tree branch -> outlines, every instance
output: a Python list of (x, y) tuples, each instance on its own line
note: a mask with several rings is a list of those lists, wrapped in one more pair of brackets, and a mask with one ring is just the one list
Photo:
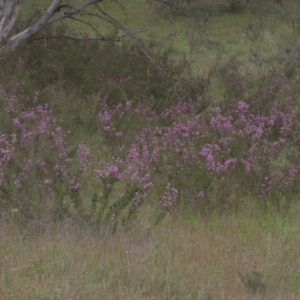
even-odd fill
[(57, 14), (53, 16), (49, 19), (48, 23), (52, 23), (56, 21), (64, 19), (72, 16), (81, 12), (84, 12), (87, 7), (89, 6), (103, 1), (104, 0), (87, 0), (81, 5), (77, 7), (68, 6), (69, 9), (59, 14)]
[(29, 41), (29, 42), (36, 41), (44, 39), (65, 39), (77, 41), (100, 41), (115, 42), (119, 42), (121, 38), (126, 37), (124, 36), (116, 37), (112, 37), (110, 38), (102, 36), (97, 38), (92, 38), (88, 37), (87, 39), (83, 37), (84, 38), (78, 38), (62, 35), (58, 35), (60, 36), (40, 36), (35, 38), (31, 38)]
[[(47, 24), (69, 17), (85, 10), (85, 8), (93, 4), (103, 1), (104, 0), (87, 0), (81, 5), (76, 8), (72, 7), (73, 6), (66, 5), (69, 9), (65, 12), (57, 14), (62, 6), (61, 4), (62, 0), (53, 0), (51, 4), (36, 23), (30, 27), (15, 35), (7, 39), (6, 43), (10, 45), (10, 47), (14, 48), (24, 41), (29, 40), (33, 36)], [(6, 0), (0, 0), (1, 2)]]

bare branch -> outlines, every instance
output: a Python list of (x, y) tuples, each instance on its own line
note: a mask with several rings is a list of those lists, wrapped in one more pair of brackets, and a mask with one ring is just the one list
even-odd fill
[(49, 19), (48, 23), (52, 23), (56, 21), (64, 19), (72, 16), (81, 12), (84, 12), (87, 7), (89, 6), (103, 1), (104, 0), (87, 0), (81, 5), (77, 7), (73, 7), (70, 5), (68, 5), (68, 7), (67, 11), (65, 11), (59, 14), (57, 14), (53, 16)]
[(67, 39), (77, 41), (98, 41), (115, 42), (119, 42), (121, 39), (122, 38), (126, 36), (114, 37), (108, 38), (103, 36), (96, 38), (89, 38), (91, 37), (85, 38), (78, 38), (62, 35), (58, 35), (60, 36), (42, 36), (30, 39), (29, 42), (41, 40), (46, 39)]

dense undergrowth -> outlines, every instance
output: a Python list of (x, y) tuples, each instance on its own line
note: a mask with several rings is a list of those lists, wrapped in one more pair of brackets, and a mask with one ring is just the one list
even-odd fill
[[(283, 211), (288, 210), (293, 200), (297, 200), (300, 166), (299, 111), (294, 80), (298, 77), (297, 68), (290, 77), (284, 71), (284, 66), (278, 64), (259, 75), (246, 74), (231, 56), (225, 64), (213, 66), (208, 74), (196, 78), (192, 76), (187, 60), (173, 59), (170, 50), (156, 50), (155, 54), (169, 74), (181, 80), (170, 82), (163, 81), (153, 64), (128, 42), (117, 48), (112, 45), (86, 41), (76, 42), (71, 40), (47, 39), (52, 30), (65, 32), (65, 28), (56, 28), (45, 32), (45, 38), (23, 46), (0, 61), (1, 75), (0, 114), (1, 118), (0, 161), (0, 203), (3, 218), (16, 220), (22, 224), (30, 220), (42, 220), (46, 223), (67, 217), (71, 217), (81, 222), (110, 225), (113, 230), (131, 220), (142, 205), (147, 203), (157, 207), (157, 220), (180, 207), (197, 211), (203, 215), (236, 211), (250, 202), (257, 203), (264, 209)], [(224, 92), (220, 97), (212, 97), (209, 92), (216, 81), (222, 85)]]

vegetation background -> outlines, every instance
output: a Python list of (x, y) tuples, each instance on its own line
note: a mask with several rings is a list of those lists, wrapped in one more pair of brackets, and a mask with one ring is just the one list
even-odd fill
[[(300, 143), (299, 138), (299, 63), (300, 5), (297, 1), (249, 0), (204, 0), (176, 1), (177, 9), (151, 1), (123, 0), (121, 5), (116, 2), (103, 2), (101, 7), (127, 28), (138, 28), (136, 35), (144, 40), (153, 57), (169, 76), (163, 78), (160, 71), (129, 38), (119, 39), (120, 31), (99, 20), (88, 19), (89, 23), (115, 42), (93, 40), (95, 32), (81, 22), (67, 21), (47, 27), (30, 41), (0, 60), (0, 196), (1, 218), (0, 241), (0, 299), (278, 299), (300, 299), (299, 200)], [(15, 31), (29, 25), (47, 5), (47, 1), (25, 1)], [(198, 20), (197, 30), (190, 25), (189, 18), (180, 14), (184, 10)]]

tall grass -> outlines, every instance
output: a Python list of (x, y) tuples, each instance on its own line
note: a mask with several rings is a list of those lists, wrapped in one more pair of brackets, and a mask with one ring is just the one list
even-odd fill
[[(159, 227), (153, 228), (146, 223), (151, 210), (145, 210), (146, 214), (126, 231), (121, 231), (112, 237), (102, 232), (95, 232), (90, 228), (83, 228), (69, 221), (52, 226), (41, 232), (34, 232), (32, 228), (26, 233), (2, 225), (0, 236), (1, 270), (0, 293), (2, 299), (187, 299), (299, 299), (299, 241), (295, 238), (299, 233), (299, 219), (296, 213), (283, 216), (257, 214), (255, 218), (246, 214), (215, 218), (209, 222), (203, 222), (195, 215), (191, 215), (187, 218), (165, 218)], [(255, 278), (257, 287), (263, 287), (262, 291), (251, 287), (251, 276)]]

